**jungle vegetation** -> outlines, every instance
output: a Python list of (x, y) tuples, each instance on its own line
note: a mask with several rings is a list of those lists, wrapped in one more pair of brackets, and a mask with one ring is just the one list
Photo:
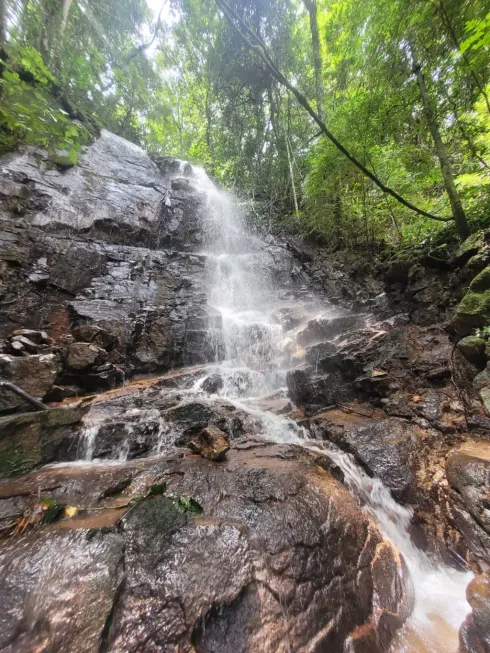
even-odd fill
[(316, 235), (331, 247), (361, 248), (383, 242), (393, 245), (458, 238), (463, 241), (473, 229), (490, 225), (490, 0), (226, 0), (0, 0), (0, 151), (4, 153), (24, 143), (48, 149), (76, 164), (80, 150), (103, 126), (151, 151), (176, 156), (204, 166), (210, 175), (234, 190), (252, 217), (266, 229), (288, 229)]

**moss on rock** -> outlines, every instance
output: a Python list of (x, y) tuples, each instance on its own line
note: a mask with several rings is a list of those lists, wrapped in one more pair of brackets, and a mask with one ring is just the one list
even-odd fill
[(451, 327), (457, 334), (462, 336), (470, 334), (472, 330), (478, 327), (483, 327), (490, 324), (490, 265), (483, 270), (472, 281), (466, 294), (463, 298), (458, 307), (456, 313), (451, 322)]
[(458, 342), (457, 347), (459, 350), (467, 360), (481, 368), (482, 368), (486, 361), (486, 342), (483, 338), (476, 336), (467, 336)]
[(0, 478), (23, 474), (28, 472), (37, 466), (54, 461), (60, 448), (65, 444), (69, 444), (73, 437), (72, 426), (80, 421), (86, 409), (78, 407), (68, 408), (62, 407), (39, 412), (16, 414), (0, 418)]

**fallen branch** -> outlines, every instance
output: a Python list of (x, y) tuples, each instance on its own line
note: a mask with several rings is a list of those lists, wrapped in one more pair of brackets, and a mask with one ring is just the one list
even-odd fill
[(17, 395), (29, 403), (38, 410), (47, 410), (49, 409), (45, 404), (40, 401), (36, 399), (14, 384), (8, 381), (0, 380), (0, 388), (5, 388), (11, 392)]
[(450, 222), (454, 218), (436, 216), (419, 208), (407, 200), (385, 184), (338, 141), (313, 109), (306, 98), (293, 84), (288, 81), (277, 67), (269, 54), (266, 46), (260, 37), (255, 34), (246, 24), (240, 16), (223, 0), (215, 0), (218, 7), (222, 12), (230, 25), (240, 37), (248, 49), (252, 50), (262, 61), (273, 77), (293, 94), (299, 103), (309, 114), (319, 127), (321, 131), (345, 157), (349, 160), (384, 193), (392, 196), (401, 204), (418, 214), (433, 220), (444, 222)]

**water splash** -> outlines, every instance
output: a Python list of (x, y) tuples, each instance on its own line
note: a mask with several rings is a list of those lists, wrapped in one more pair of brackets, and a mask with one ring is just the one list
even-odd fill
[(89, 426), (84, 430), (81, 441), (81, 446), (82, 450), (80, 458), (86, 462), (90, 462), (93, 460), (93, 456), (95, 448), (97, 436), (100, 428), (100, 424), (97, 424)]

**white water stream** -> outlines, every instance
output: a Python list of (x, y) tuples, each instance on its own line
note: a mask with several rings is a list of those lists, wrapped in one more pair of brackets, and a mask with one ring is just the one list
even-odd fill
[[(304, 431), (289, 419), (254, 408), (254, 398), (284, 386), (285, 373), (282, 348), (284, 337), (282, 330), (272, 316), (278, 306), (277, 295), (268, 266), (269, 261), (260, 241), (248, 233), (243, 219), (229, 194), (219, 191), (202, 169), (194, 168), (197, 185), (206, 196), (206, 204), (203, 208), (202, 219), (209, 264), (210, 303), (222, 319), (226, 360), (218, 367), (225, 384), (219, 393), (231, 399), (237, 406), (250, 412), (262, 422), (265, 436), (275, 441), (297, 442), (307, 446)], [(335, 449), (327, 453), (343, 471), (347, 486), (376, 521), (382, 531), (404, 556), (413, 581), (416, 596), (414, 612), (394, 643), (391, 651), (398, 653), (451, 653), (457, 651), (459, 627), (470, 609), (465, 596), (465, 589), (473, 574), (433, 564), (427, 555), (412, 543), (409, 532), (412, 515), (411, 510), (396, 503), (388, 490), (379, 479), (372, 479), (345, 453)], [(305, 317), (315, 315), (316, 306), (300, 306)]]

